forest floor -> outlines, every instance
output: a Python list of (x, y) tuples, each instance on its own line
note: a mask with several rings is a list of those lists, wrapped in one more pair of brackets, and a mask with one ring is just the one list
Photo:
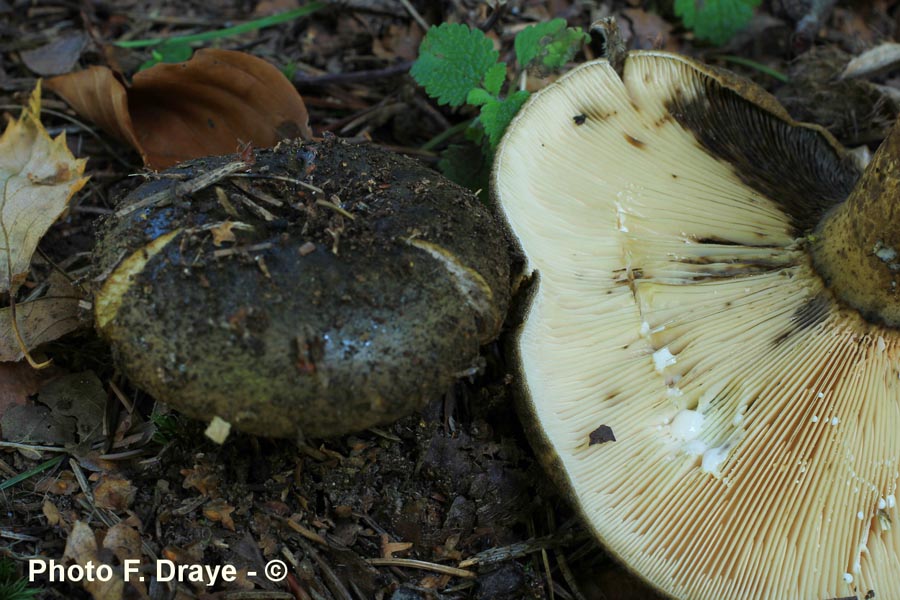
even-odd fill
[[(649, 599), (657, 597), (600, 549), (542, 471), (514, 414), (510, 369), (498, 341), (483, 348), (484, 369), (454, 385), (421, 412), (390, 425), (332, 439), (293, 442), (232, 434), (222, 446), (204, 436), (204, 425), (173, 413), (130, 385), (116, 370), (109, 351), (87, 326), (42, 346), (35, 355), (53, 359), (53, 366), (38, 373), (23, 363), (0, 363), (0, 414), (11, 405), (39, 403), (47, 392), (93, 395), (103, 416), (104, 439), (98, 444), (29, 444), (0, 447), (0, 478), (17, 480), (0, 488), (0, 559), (23, 576), (30, 556), (119, 563), (125, 558), (236, 566), (240, 577), (228, 584), (133, 582), (119, 588), (48, 582), (44, 577), (29, 585), (42, 598), (161, 598), (431, 599)], [(484, 29), (508, 60), (515, 34), (529, 24), (560, 17), (586, 30), (599, 17), (616, 16), (630, 49), (660, 49), (687, 54), (747, 76), (778, 96), (797, 119), (820, 122), (849, 147), (875, 147), (897, 115), (898, 81), (883, 73), (869, 87), (836, 82), (836, 75), (853, 55), (897, 38), (900, 4), (894, 0), (844, 2), (819, 16), (811, 30), (798, 31), (798, 23), (826, 2), (778, 1), (762, 3), (747, 29), (720, 48), (697, 43), (671, 11), (671, 2), (556, 0), (511, 0), (496, 4), (474, 0), (341, 0), (297, 20), (199, 45), (251, 52), (283, 70), (304, 97), (314, 135), (332, 134), (406, 154), (435, 167), (451, 136), (442, 135), (475, 114), (437, 106), (407, 74), (428, 25), (455, 21)], [(39, 78), (105, 64), (129, 78), (149, 56), (148, 50), (115, 48), (112, 41), (208, 32), (299, 7), (298, 0), (119, 0), (103, 2), (0, 0), (0, 108), (6, 121), (15, 117)], [(44, 91), (43, 120), (51, 135), (65, 131), (71, 151), (87, 160), (88, 183), (42, 241), (27, 287), (34, 290), (57, 264), (77, 279), (87, 273), (97, 220), (114, 212), (117, 197), (138, 184), (142, 158), (118, 140), (89, 128), (59, 97)], [(266, 562), (281, 559), (290, 567), (286, 580), (274, 584), (261, 575)], [(594, 42), (574, 59), (578, 63), (601, 52)], [(71, 429), (90, 416), (69, 413)]]

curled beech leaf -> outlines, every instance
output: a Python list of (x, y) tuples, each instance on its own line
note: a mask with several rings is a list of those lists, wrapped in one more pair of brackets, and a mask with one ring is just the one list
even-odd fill
[(193, 158), (234, 152), (240, 144), (250, 142), (256, 147), (270, 147), (282, 139), (298, 137), (309, 139), (308, 114), (300, 95), (279, 69), (266, 61), (246, 53), (214, 49), (205, 49), (197, 52), (190, 61), (174, 64), (158, 64), (135, 75), (132, 86), (127, 89), (118, 76), (104, 66), (50, 79), (46, 86), (61, 96), (81, 115), (95, 122), (108, 132), (133, 146), (141, 155), (146, 166), (161, 169)]

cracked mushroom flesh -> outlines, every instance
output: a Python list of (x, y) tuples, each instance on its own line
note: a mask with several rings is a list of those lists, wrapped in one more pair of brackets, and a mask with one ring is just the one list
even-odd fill
[[(609, 551), (658, 589), (674, 597), (694, 600), (878, 598), (900, 593), (900, 526), (896, 504), (900, 442), (900, 343), (896, 319), (897, 244), (890, 231), (854, 245), (828, 229), (830, 214), (839, 214), (848, 196), (861, 195), (860, 170), (825, 130), (794, 122), (776, 102), (752, 84), (682, 57), (658, 52), (629, 54), (621, 78), (605, 60), (586, 63), (533, 97), (513, 122), (499, 150), (494, 171), (495, 195), (534, 275), (513, 343), (531, 436), (592, 529)], [(853, 252), (885, 281), (878, 297), (859, 306), (847, 289), (867, 286), (875, 277), (841, 262)], [(862, 179), (899, 172), (887, 159)]]

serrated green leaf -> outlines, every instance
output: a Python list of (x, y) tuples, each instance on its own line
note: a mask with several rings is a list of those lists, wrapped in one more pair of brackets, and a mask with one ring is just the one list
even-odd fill
[(430, 28), (420, 46), (419, 55), (410, 72), (419, 85), (424, 87), (429, 96), (436, 99), (439, 104), (448, 104), (455, 107), (463, 104), (470, 90), (480, 85), (492, 67), (497, 63), (499, 56), (491, 41), (482, 31), (460, 24), (445, 24)]
[(520, 69), (526, 69), (535, 59), (540, 53), (542, 49), (542, 40), (546, 37), (550, 39), (566, 26), (566, 20), (559, 18), (550, 21), (529, 26), (518, 33), (514, 41), (514, 45), (517, 61)]
[(494, 96), (499, 96), (502, 86), (505, 81), (507, 73), (506, 63), (497, 63), (490, 68), (485, 75), (484, 80), (484, 87), (488, 92)]
[(695, 36), (699, 39), (708, 41), (716, 45), (724, 44), (748, 24), (753, 15), (753, 9), (760, 4), (760, 0), (676, 0), (674, 8), (677, 15), (682, 18), (684, 25), (694, 31)]
[(566, 21), (560, 18), (527, 27), (516, 36), (514, 44), (518, 63), (521, 70), (538, 65), (545, 71), (551, 71), (560, 68), (578, 52), (584, 42), (589, 41), (589, 36), (579, 28), (566, 28)]
[(488, 137), (490, 146), (494, 148), (498, 145), (507, 127), (529, 96), (529, 92), (520, 90), (503, 100), (493, 100), (482, 106), (479, 119)]
[(464, 138), (468, 141), (478, 146), (483, 146), (485, 142), (485, 132), (478, 119), (474, 119), (474, 125), (467, 128), (464, 133)]
[(467, 94), (466, 103), (475, 106), (480, 106), (497, 99), (496, 97), (484, 89), (482, 88), (474, 88)]
[(589, 41), (589, 36), (581, 31), (580, 28), (569, 28), (564, 31), (560, 32), (552, 42), (547, 45), (542, 60), (542, 64), (545, 70), (554, 70), (562, 68), (567, 62), (571, 60), (580, 49), (583, 43)]

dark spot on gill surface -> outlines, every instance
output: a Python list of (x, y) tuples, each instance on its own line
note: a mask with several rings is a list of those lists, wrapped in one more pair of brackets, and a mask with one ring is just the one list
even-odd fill
[(723, 87), (711, 78), (701, 75), (704, 79), (704, 95), (691, 101), (677, 93), (666, 104), (667, 109), (678, 123), (693, 134), (701, 148), (716, 159), (729, 163), (740, 180), (748, 186), (777, 204), (788, 216), (797, 236), (814, 228), (827, 210), (846, 199), (861, 173), (849, 157), (840, 157), (821, 134), (808, 128), (792, 127), (780, 119), (760, 109), (733, 91)]
[(731, 245), (735, 246), (743, 244), (737, 242), (714, 236), (709, 236), (705, 237), (699, 238), (694, 238), (695, 243), (702, 244)]
[(589, 446), (591, 446), (608, 442), (612, 442), (616, 441), (616, 438), (611, 427), (605, 424), (600, 426), (589, 434)]
[(578, 114), (573, 117), (573, 121), (576, 126), (578, 126), (582, 125), (586, 122), (587, 116), (584, 114)]
[(832, 301), (828, 293), (821, 292), (799, 307), (797, 309), (791, 319), (791, 322), (788, 328), (780, 333), (773, 341), (773, 346), (777, 347), (789, 339), (795, 334), (816, 326), (824, 321), (828, 316), (831, 306)]
[(624, 136), (628, 143), (635, 147), (639, 149), (643, 149), (646, 145), (646, 143), (634, 137), (627, 133), (625, 133)]
[[(687, 236), (690, 241), (696, 244), (727, 246), (749, 246), (755, 248), (767, 248), (775, 250), (782, 250), (782, 246), (775, 244), (768, 243), (754, 244), (729, 240), (725, 238), (716, 236), (707, 236), (699, 237), (691, 235)], [(761, 237), (765, 240), (765, 235)]]
[(588, 107), (583, 109), (578, 116), (583, 116), (587, 120), (589, 119), (598, 122), (602, 122), (619, 114), (614, 110), (605, 110), (601, 107)]

